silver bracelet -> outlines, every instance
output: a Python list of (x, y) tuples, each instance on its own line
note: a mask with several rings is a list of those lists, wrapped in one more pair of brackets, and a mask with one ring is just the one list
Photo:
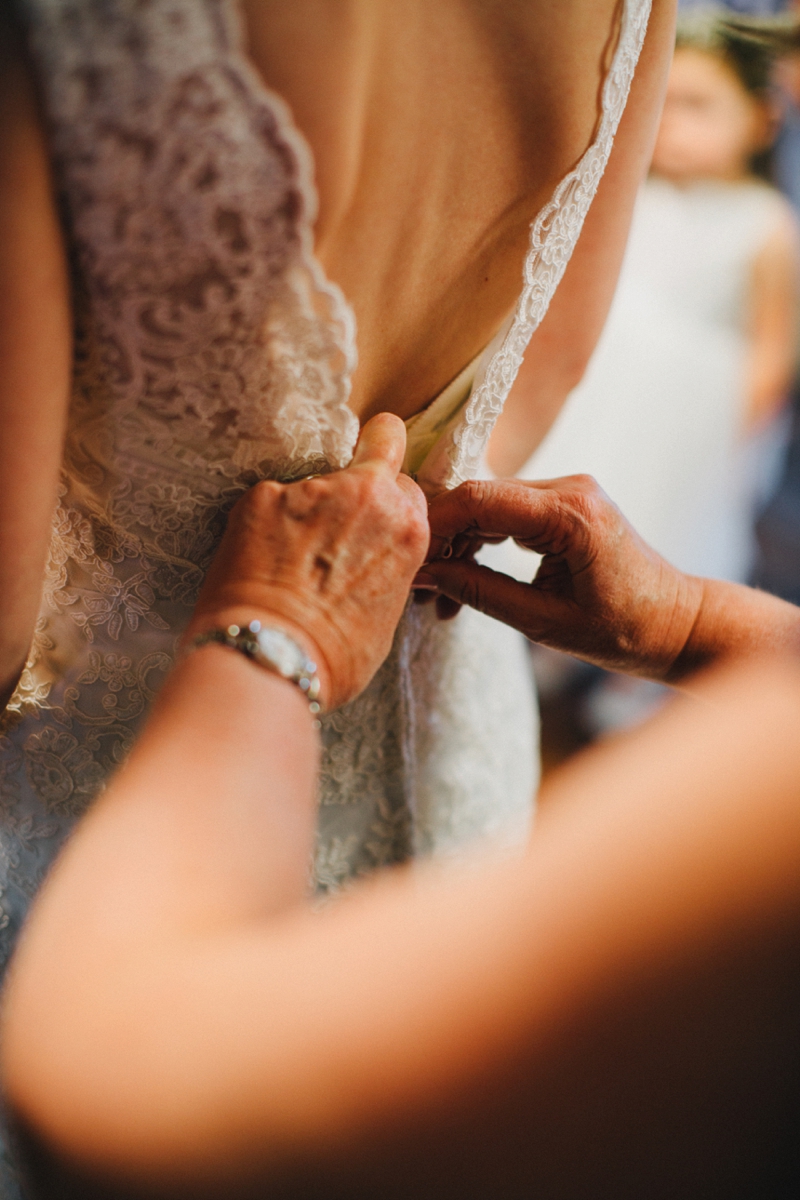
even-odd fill
[(262, 626), (260, 621), (254, 619), (245, 628), (233, 623), (225, 628), (214, 628), (196, 636), (187, 648), (191, 651), (208, 644), (220, 644), (240, 653), (263, 668), (295, 684), (308, 699), (311, 713), (316, 716), (322, 710), (318, 700), (320, 685), (316, 663), (309, 659), (300, 645), (280, 628)]

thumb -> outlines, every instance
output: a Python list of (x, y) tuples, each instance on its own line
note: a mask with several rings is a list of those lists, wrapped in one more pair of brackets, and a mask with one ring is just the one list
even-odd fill
[(425, 580), (436, 584), (441, 594), (505, 623), (530, 637), (536, 637), (541, 625), (547, 600), (533, 587), (468, 559), (453, 559), (428, 562), (423, 569)]
[(406, 447), (406, 432), (404, 424), (400, 418), (390, 412), (376, 414), (362, 428), (350, 467), (365, 467), (380, 470), (386, 469), (394, 479), (400, 471)]

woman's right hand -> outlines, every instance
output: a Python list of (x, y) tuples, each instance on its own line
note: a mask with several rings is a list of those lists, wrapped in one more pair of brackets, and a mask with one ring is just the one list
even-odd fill
[[(422, 586), (434, 587), (453, 604), (448, 615), (465, 603), (520, 630), (531, 639), (610, 669), (668, 679), (689, 640), (703, 601), (704, 583), (675, 569), (646, 544), (591, 477), (576, 476), (549, 481), (471, 481), (433, 500), (429, 512), (432, 535), (430, 558), (418, 578)], [(474, 553), (483, 544), (510, 537), (544, 557), (532, 583), (523, 583), (474, 562)]]
[(289, 484), (262, 481), (245, 494), (232, 510), (224, 536), (205, 583), (186, 637), (188, 641), (209, 629), (258, 619), (265, 625), (279, 626), (296, 639), (318, 666), (323, 709), (334, 708), (353, 698), (365, 687), (387, 655), (414, 576), (426, 553), (429, 536), (424, 495), (411, 479), (399, 473), (405, 449), (405, 430), (401, 419), (384, 412), (364, 425), (351, 465), (344, 470)]

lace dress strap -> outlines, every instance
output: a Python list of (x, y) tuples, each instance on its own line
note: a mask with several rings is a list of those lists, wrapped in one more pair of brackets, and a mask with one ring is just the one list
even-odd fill
[(483, 357), (482, 351), (462, 369), (459, 373), (422, 411), (405, 421), (407, 438), (406, 451), (402, 467), (403, 472), (415, 476), (423, 468), (425, 460), (440, 439), (454, 426), (470, 397), (477, 371)]
[(652, 0), (624, 0), (619, 41), (603, 87), (600, 124), (595, 138), (574, 169), (561, 180), (547, 205), (540, 211), (531, 228), (530, 244), (523, 272), (523, 288), (514, 313), (487, 348), (462, 420), (429, 457), (419, 480), (429, 493), (452, 487), (479, 474), (482, 454), (516, 377), (531, 336), (542, 321), (569, 262), (610, 155), (646, 33)]

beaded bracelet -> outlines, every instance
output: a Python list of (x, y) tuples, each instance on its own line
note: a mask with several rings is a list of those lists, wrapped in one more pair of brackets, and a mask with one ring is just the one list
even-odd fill
[[(223, 628), (215, 628), (199, 634), (190, 642), (189, 651), (210, 644), (220, 644), (240, 653), (263, 668), (295, 684), (308, 699), (311, 713), (315, 716), (321, 712), (321, 706), (318, 700), (320, 685), (316, 663), (309, 659), (300, 645), (281, 629), (274, 627), (262, 627), (260, 620), (253, 620), (244, 628), (235, 623)], [(314, 723), (319, 728), (319, 720)]]

